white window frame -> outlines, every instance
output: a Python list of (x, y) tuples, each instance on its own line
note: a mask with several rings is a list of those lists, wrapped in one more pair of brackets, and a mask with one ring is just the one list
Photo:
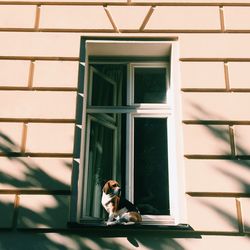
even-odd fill
[[(90, 142), (90, 125), (92, 121), (94, 121), (104, 126), (113, 130), (114, 136), (114, 141), (116, 138), (117, 132), (117, 128), (110, 123), (96, 118), (90, 114), (88, 112), (86, 119), (87, 123), (86, 134), (86, 138), (85, 151), (88, 152), (89, 152)], [(85, 161), (84, 165), (86, 166), (85, 171), (84, 182), (84, 186), (83, 190), (84, 192), (83, 197), (86, 202), (83, 202), (83, 211), (86, 211), (87, 209), (87, 203), (89, 200), (87, 192), (87, 183), (88, 185), (87, 179), (89, 175), (89, 167), (88, 169), (89, 161), (89, 154), (86, 153), (85, 156)], [(115, 178), (116, 174), (116, 167), (115, 167), (117, 160), (117, 152), (116, 154), (117, 149), (116, 147), (114, 148), (113, 163), (114, 163), (113, 168), (113, 178)]]
[[(102, 55), (109, 56), (116, 56), (120, 54), (123, 56), (125, 52), (128, 53), (132, 47), (133, 56), (139, 56), (146, 53), (138, 50), (138, 45), (142, 44), (143, 49), (152, 46), (152, 50), (147, 50), (146, 57), (148, 52), (150, 56), (159, 56), (160, 53), (163, 56), (171, 56), (170, 65), (170, 76), (169, 87), (167, 93), (167, 101), (172, 108), (170, 117), (167, 113), (169, 111), (168, 107), (166, 114), (160, 112), (156, 117), (168, 117), (168, 129), (173, 132), (168, 133), (168, 138), (172, 143), (174, 147), (169, 147), (169, 166), (173, 166), (169, 168), (169, 185), (170, 189), (169, 193), (171, 217), (170, 220), (163, 216), (157, 216), (157, 218), (149, 218), (149, 221), (155, 221), (155, 224), (173, 224), (186, 223), (186, 209), (184, 176), (185, 176), (183, 160), (183, 152), (181, 116), (180, 78), (179, 70), (179, 49), (178, 42), (172, 41), (155, 41), (151, 42), (145, 41), (121, 41), (107, 40), (101, 41), (89, 40), (86, 43), (86, 54), (84, 66), (85, 68), (85, 72), (88, 72), (88, 56), (92, 54), (96, 56), (99, 52), (101, 57)], [(78, 192), (76, 222), (80, 222), (83, 217), (82, 212), (83, 204), (82, 200), (84, 191), (83, 186), (85, 171), (84, 161), (85, 143), (85, 132), (86, 126), (85, 122), (87, 102), (87, 83), (89, 78), (89, 74), (85, 74), (84, 83), (85, 81), (84, 90), (83, 117), (81, 145), (80, 167), (78, 187)], [(149, 115), (151, 107), (144, 103), (141, 114), (135, 112), (134, 116), (144, 116)], [(170, 48), (166, 55), (160, 50), (156, 49), (156, 44)], [(108, 51), (108, 54), (106, 54), (98, 48), (104, 45), (103, 49)], [(112, 44), (119, 45), (118, 49), (114, 48)], [(132, 196), (128, 190), (127, 196)], [(120, 50), (121, 46), (124, 46), (124, 50)], [(125, 109), (121, 113), (128, 113)], [(88, 52), (88, 42), (90, 46)], [(93, 49), (97, 45), (97, 50)], [(167, 105), (157, 104), (158, 105), (166, 106)], [(117, 112), (121, 112), (118, 109)]]
[[(127, 140), (126, 171), (126, 198), (132, 202), (134, 202), (134, 143), (134, 119), (139, 117), (142, 118), (168, 118), (172, 115), (171, 107), (168, 103), (168, 100), (171, 100), (170, 96), (171, 92), (169, 91), (170, 87), (169, 76), (169, 63), (165, 62), (142, 62), (138, 63), (129, 63), (129, 74), (127, 88), (127, 93), (129, 93), (127, 97), (127, 104), (132, 107), (136, 110), (127, 114), (127, 129), (126, 127), (127, 135)], [(135, 68), (166, 68), (166, 103), (135, 103), (134, 98), (134, 91), (135, 87), (134, 80), (134, 76)], [(171, 209), (170, 207), (170, 215), (142, 215), (143, 223), (146, 224), (162, 224), (160, 223), (174, 224), (174, 218), (171, 214)], [(169, 203), (171, 208), (170, 190), (169, 191)], [(169, 138), (170, 132), (168, 128), (167, 133)], [(168, 145), (171, 143), (168, 139)], [(167, 123), (169, 123), (169, 119), (167, 119)]]

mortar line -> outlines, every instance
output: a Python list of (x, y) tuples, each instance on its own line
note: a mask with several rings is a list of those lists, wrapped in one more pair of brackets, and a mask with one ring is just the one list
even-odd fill
[(234, 127), (233, 125), (229, 125), (229, 130), (230, 142), (231, 152), (232, 156), (236, 156), (236, 148), (234, 136)]
[(229, 76), (228, 63), (226, 62), (224, 62), (224, 72), (225, 82), (225, 86), (227, 91), (230, 91), (230, 87)]
[(221, 31), (224, 32), (225, 32), (225, 26), (224, 15), (224, 11), (223, 6), (220, 6), (219, 9), (220, 19)]
[(239, 229), (239, 232), (242, 233), (244, 232), (244, 229), (242, 215), (241, 206), (240, 199), (238, 198), (236, 198), (236, 203), (237, 217)]
[(29, 69), (28, 84), (28, 89), (32, 89), (33, 85), (34, 71), (34, 69), (35, 65), (34, 60), (31, 60)]
[(15, 229), (16, 229), (17, 226), (18, 216), (19, 209), (20, 199), (19, 195), (15, 195), (14, 205), (14, 209), (12, 221), (12, 228)]
[(141, 31), (143, 31), (151, 17), (155, 9), (155, 6), (151, 6), (151, 7), (145, 17), (140, 28), (138, 29)]
[(27, 123), (23, 123), (22, 135), (21, 146), (21, 153), (25, 153), (26, 149), (27, 136), (27, 132), (28, 128)]
[(35, 21), (34, 26), (35, 30), (38, 30), (39, 29), (40, 19), (41, 5), (37, 5), (36, 10)]
[(119, 29), (115, 23), (113, 18), (110, 12), (107, 7), (108, 6), (104, 6), (104, 9), (112, 26), (113, 26), (113, 29), (118, 33), (120, 33)]

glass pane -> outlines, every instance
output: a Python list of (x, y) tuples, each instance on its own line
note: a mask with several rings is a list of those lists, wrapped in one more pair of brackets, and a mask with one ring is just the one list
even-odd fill
[(152, 68), (148, 67), (146, 68), (137, 67), (139, 68), (135, 68), (134, 77), (134, 102), (137, 103), (165, 103), (166, 101), (166, 68)]
[[(87, 115), (88, 124), (89, 127), (87, 137), (87, 142), (89, 143), (86, 149), (86, 155), (88, 162), (88, 166), (86, 174), (86, 180), (87, 184), (86, 191), (86, 200), (84, 200), (86, 205), (84, 215), (99, 218), (107, 218), (107, 213), (103, 208), (101, 204), (102, 188), (105, 182), (111, 179), (115, 179), (122, 185), (122, 192), (125, 192), (124, 184), (125, 182), (125, 165), (126, 161), (125, 157), (126, 139), (126, 114), (116, 114), (116, 119), (111, 123), (109, 118), (107, 121), (107, 113), (101, 114)], [(111, 115), (115, 115), (112, 112)]]
[(114, 130), (95, 121), (91, 121), (90, 128), (90, 141), (89, 150), (88, 183), (88, 196), (89, 198), (87, 206), (88, 214), (95, 217), (104, 217), (103, 209), (101, 206), (101, 199), (102, 191), (101, 191), (103, 183), (106, 180), (112, 179), (113, 174), (114, 158)]
[(93, 74), (92, 85), (92, 94), (91, 105), (96, 106), (113, 106), (115, 103), (115, 85), (103, 77), (99, 75), (100, 74), (94, 72)]
[(137, 205), (142, 214), (161, 215), (169, 215), (169, 201), (168, 178), (168, 167), (167, 144), (167, 119), (163, 118), (135, 118), (134, 137), (134, 172), (135, 176), (134, 183), (135, 188), (134, 193), (135, 204)]
[(126, 99), (126, 69), (127, 69), (126, 65), (102, 64), (98, 65), (92, 65), (91, 67), (93, 70), (93, 76), (91, 80), (92, 95), (90, 99), (90, 105), (95, 106), (118, 106), (123, 104)]

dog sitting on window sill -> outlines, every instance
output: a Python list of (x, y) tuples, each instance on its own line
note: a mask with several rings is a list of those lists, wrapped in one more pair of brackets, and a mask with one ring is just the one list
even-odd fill
[(114, 180), (108, 180), (103, 187), (102, 192), (102, 199), (101, 201), (102, 205), (108, 213), (108, 221), (105, 223), (109, 226), (116, 225), (132, 225), (140, 223), (142, 220), (140, 213), (136, 206), (121, 196), (121, 190), (120, 186), (118, 182)]

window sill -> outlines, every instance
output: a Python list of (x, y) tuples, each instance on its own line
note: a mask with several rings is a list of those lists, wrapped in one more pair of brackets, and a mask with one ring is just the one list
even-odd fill
[(187, 224), (171, 225), (122, 225), (108, 226), (104, 223), (73, 223), (69, 222), (68, 225), (68, 229), (81, 233), (95, 235), (108, 236), (122, 237), (127, 236), (131, 234), (150, 233), (150, 235), (153, 233), (167, 233), (171, 235), (174, 234), (182, 234), (191, 233), (191, 234), (195, 233), (191, 226)]

